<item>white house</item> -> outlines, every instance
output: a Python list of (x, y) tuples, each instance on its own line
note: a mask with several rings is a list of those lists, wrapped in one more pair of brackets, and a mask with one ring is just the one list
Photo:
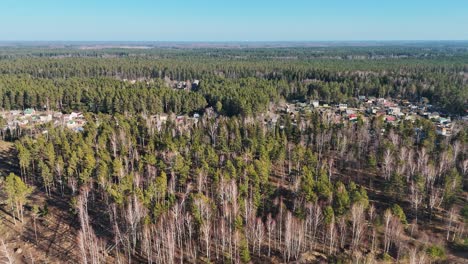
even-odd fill
[(314, 108), (318, 108), (319, 106), (319, 101), (318, 100), (314, 100), (312, 101), (312, 105)]
[(347, 109), (348, 105), (346, 104), (339, 104), (338, 107), (340, 111), (345, 111)]

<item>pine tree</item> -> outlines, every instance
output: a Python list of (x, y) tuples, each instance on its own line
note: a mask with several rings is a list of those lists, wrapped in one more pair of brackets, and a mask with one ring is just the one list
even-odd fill
[(25, 203), (27, 203), (29, 195), (33, 192), (34, 188), (29, 186), (22, 181), (20, 177), (12, 173), (10, 173), (5, 180), (5, 192), (7, 196), (7, 202), (10, 206), (16, 213), (15, 217), (13, 217), (16, 224), (16, 218), (17, 217), (23, 223), (23, 215), (24, 207)]

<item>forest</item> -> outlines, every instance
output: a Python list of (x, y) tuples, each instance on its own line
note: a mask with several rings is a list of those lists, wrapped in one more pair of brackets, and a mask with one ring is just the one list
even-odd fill
[[(53, 123), (39, 125), (35, 130), (3, 128), (0, 135), (0, 257), (6, 263), (356, 263), (465, 263), (468, 259), (468, 127), (465, 119), (468, 109), (468, 47), (463, 43), (448, 45), (426, 43), (409, 45), (305, 47), (193, 47), (133, 49), (80, 49), (72, 45), (61, 48), (42, 46), (0, 47), (0, 108), (3, 112), (32, 109), (65, 113), (82, 112), (86, 121), (81, 133)], [(439, 135), (433, 121), (423, 118), (391, 124), (379, 116), (359, 117), (356, 122), (337, 121), (327, 112), (315, 110), (292, 117), (277, 110), (286, 102), (315, 100), (332, 105), (342, 103), (355, 107), (360, 105), (359, 96), (423, 102), (454, 121), (451, 135)], [(201, 116), (192, 123), (178, 117)], [(275, 123), (265, 121), (271, 114), (279, 117)], [(182, 89), (176, 87), (179, 82), (191, 83)], [(0, 129), (8, 122), (0, 117)]]

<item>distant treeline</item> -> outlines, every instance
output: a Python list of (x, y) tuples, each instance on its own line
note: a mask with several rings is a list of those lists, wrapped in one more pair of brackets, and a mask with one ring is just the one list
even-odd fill
[[(184, 113), (203, 108), (206, 100), (210, 106), (223, 105), (223, 113), (230, 115), (246, 115), (267, 109), (269, 102), (282, 98), (299, 100), (318, 99), (330, 102), (353, 102), (358, 95), (404, 98), (415, 101), (425, 97), (433, 104), (448, 112), (464, 114), (468, 97), (468, 57), (465, 49), (457, 47), (435, 47), (423, 49), (415, 47), (371, 47), (367, 49), (367, 54), (404, 56), (408, 58), (358, 59), (340, 59), (341, 53), (357, 57), (366, 49), (362, 47), (328, 48), (216, 49), (153, 49), (147, 50), (119, 49), (84, 51), (85, 57), (65, 56), (65, 50), (55, 50), (59, 56), (55, 57), (51, 54), (23, 56), (27, 49), (2, 48), (0, 54), (7, 54), (8, 59), (0, 59), (0, 103), (3, 108), (41, 107), (48, 98), (52, 105), (67, 109), (84, 108), (91, 111), (109, 113), (130, 111), (167, 112)], [(169, 90), (162, 79), (170, 80), (202, 80), (199, 89), (189, 93)], [(331, 59), (302, 59), (320, 53), (329, 54)], [(143, 56), (115, 56), (118, 50), (138, 53)], [(108, 55), (98, 58), (86, 57), (89, 52), (104, 53)], [(133, 85), (119, 81), (123, 79), (141, 80)], [(157, 80), (149, 86), (145, 83), (149, 80)], [(420, 56), (425, 49), (427, 55)], [(82, 50), (70, 49), (75, 52)]]

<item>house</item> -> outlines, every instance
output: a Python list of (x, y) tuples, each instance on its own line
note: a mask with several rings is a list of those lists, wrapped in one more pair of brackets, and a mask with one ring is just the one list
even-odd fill
[(414, 121), (416, 119), (416, 115), (412, 114), (408, 115), (406, 115), (405, 117), (405, 121), (406, 120)]
[(21, 114), (21, 111), (17, 110), (11, 110), (10, 113), (11, 116), (17, 116)]
[(74, 120), (70, 120), (66, 122), (67, 129), (68, 128), (70, 128), (71, 129), (75, 127), (76, 126), (76, 122)]
[(388, 101), (386, 99), (382, 98), (378, 98), (377, 100), (377, 104), (379, 105), (383, 105)]
[(312, 105), (314, 108), (318, 108), (319, 106), (319, 101), (318, 100), (314, 100), (312, 101)]
[(83, 114), (79, 112), (73, 112), (69, 115), (69, 119), (71, 120), (77, 118), (83, 118)]
[(418, 108), (418, 106), (416, 105), (411, 105), (413, 104), (409, 105), (409, 108), (412, 110), (417, 110)]
[(24, 110), (23, 113), (25, 116), (30, 116), (34, 114), (35, 112), (35, 110), (31, 108), (28, 108)]
[(346, 104), (339, 104), (338, 107), (340, 111), (345, 111), (347, 109), (348, 105)]
[(402, 112), (401, 111), (400, 107), (392, 106), (393, 107), (389, 107), (387, 112), (389, 113), (387, 114), (394, 115), (398, 115)]
[(187, 82), (183, 81), (179, 81), (181, 82), (178, 82), (177, 87), (179, 89), (183, 89), (187, 87)]
[(448, 135), (448, 129), (445, 127), (438, 126), (436, 130), (436, 133), (439, 135), (445, 136)]
[(160, 114), (158, 117), (159, 121), (163, 123), (167, 122), (168, 118), (168, 115), (166, 114)]
[(366, 103), (371, 104), (373, 104), (376, 100), (376, 98), (372, 96), (370, 96), (369, 98), (368, 96)]
[(39, 120), (42, 122), (48, 122), (52, 121), (52, 115), (50, 114), (46, 115), (48, 114), (42, 114), (39, 116)]
[(369, 114), (376, 114), (378, 109), (374, 107), (371, 107), (369, 108), (365, 111)]
[(387, 115), (385, 119), (387, 121), (385, 122), (392, 123), (396, 121), (396, 117), (395, 116)]
[(362, 95), (359, 95), (358, 98), (360, 101), (365, 101), (366, 100), (366, 96)]
[(357, 114), (356, 114), (352, 113), (354, 114), (349, 114), (348, 117), (349, 121), (357, 121), (358, 117)]
[(439, 124), (444, 125), (449, 124), (451, 122), (450, 118), (448, 118), (440, 117), (439, 120)]
[(429, 114), (428, 113), (428, 118), (431, 119), (439, 119), (440, 117), (439, 113), (437, 112), (433, 112)]
[(176, 117), (176, 120), (179, 124), (179, 122), (183, 122), (185, 120), (185, 116), (181, 115), (180, 115)]

